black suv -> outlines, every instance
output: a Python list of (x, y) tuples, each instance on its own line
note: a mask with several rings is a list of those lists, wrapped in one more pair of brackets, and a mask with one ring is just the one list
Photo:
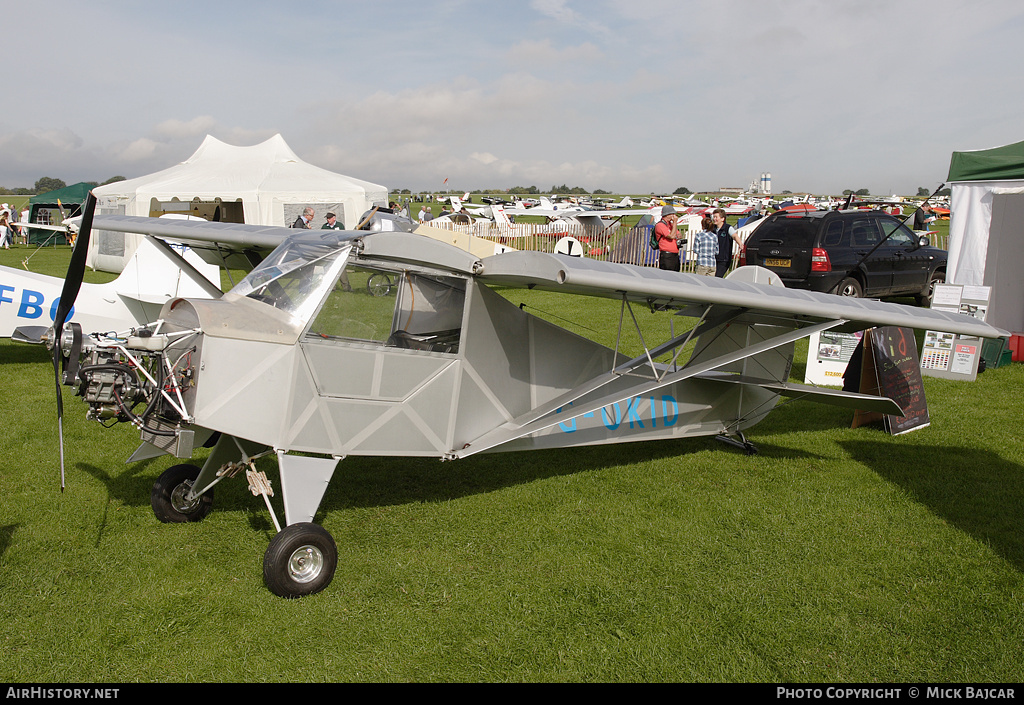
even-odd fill
[[(893, 216), (878, 210), (836, 210), (838, 211), (778, 212), (771, 216), (750, 235), (741, 254), (741, 263), (763, 266), (777, 273), (787, 287), (834, 293), (847, 296), (876, 298), (907, 295), (914, 295), (919, 305), (929, 306), (934, 284), (945, 282), (947, 251), (930, 246), (926, 237), (920, 237)], [(871, 252), (888, 234), (889, 238)]]

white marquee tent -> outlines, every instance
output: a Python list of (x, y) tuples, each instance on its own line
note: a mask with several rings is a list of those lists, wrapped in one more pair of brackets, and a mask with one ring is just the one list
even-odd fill
[(951, 186), (951, 214), (947, 281), (954, 284), (991, 286), (991, 298), (986, 322), (1016, 334), (1024, 331), (1024, 196), (1024, 141), (994, 149), (953, 152), (948, 179)]
[[(279, 134), (262, 143), (247, 147), (231, 146), (208, 135), (190, 158), (170, 168), (148, 175), (99, 187), (93, 191), (97, 198), (97, 213), (154, 216), (167, 214), (200, 216), (207, 219), (263, 225), (290, 225), (307, 205), (317, 210), (312, 227), (320, 227), (328, 210), (335, 212), (346, 227), (355, 228), (364, 213), (376, 205), (387, 206), (387, 187), (345, 176), (308, 164), (295, 155)], [(142, 237), (100, 231), (95, 233), (90, 243), (88, 266), (108, 271), (120, 271)]]

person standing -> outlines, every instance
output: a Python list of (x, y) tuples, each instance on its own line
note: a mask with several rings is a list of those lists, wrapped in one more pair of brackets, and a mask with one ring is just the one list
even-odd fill
[(292, 228), (307, 229), (311, 229), (311, 222), (315, 214), (314, 208), (309, 207), (305, 207), (302, 213), (291, 226)]
[(926, 231), (931, 229), (933, 223), (937, 218), (930, 205), (924, 201), (914, 215), (914, 219), (913, 230), (918, 231)]
[(326, 215), (326, 220), (325, 224), (321, 226), (321, 229), (344, 230), (344, 224), (337, 221), (337, 217), (335, 213), (329, 211)]
[(718, 250), (718, 238), (712, 219), (704, 216), (701, 223), (702, 229), (696, 236), (694, 240), (694, 247), (696, 258), (696, 274), (706, 276), (715, 276), (717, 270), (716, 261)]
[(0, 209), (0, 248), (9, 249), (12, 242), (11, 233), (13, 229), (9, 224), (11, 216), (11, 211), (5, 202)]
[(27, 204), (20, 213), (20, 222), (24, 224), (19, 229), (19, 233), (21, 236), (21, 244), (27, 245), (29, 232), (27, 227), (29, 222), (30, 214), (30, 210)]
[(733, 256), (733, 247), (734, 241), (737, 246), (743, 245), (736, 228), (727, 224), (725, 211), (719, 207), (713, 211), (712, 220), (718, 240), (718, 252), (716, 258), (716, 269), (715, 276), (721, 278), (728, 272)]
[[(321, 227), (321, 229), (330, 230), (344, 230), (344, 224), (337, 221), (336, 213), (331, 212), (326, 213), (326, 221)], [(351, 292), (352, 288), (348, 278), (346, 269), (343, 269), (339, 280), (344, 291)]]
[(664, 205), (661, 211), (661, 219), (654, 227), (654, 236), (656, 237), (659, 251), (658, 264), (659, 268), (664, 270), (681, 271), (681, 261), (678, 247), (679, 233), (677, 228), (678, 214), (671, 205)]

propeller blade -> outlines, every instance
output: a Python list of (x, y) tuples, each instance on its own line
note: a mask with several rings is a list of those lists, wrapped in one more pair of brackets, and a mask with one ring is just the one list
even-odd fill
[(54, 327), (57, 332), (55, 339), (59, 339), (59, 334), (63, 326), (79, 292), (84, 275), (92, 222), (96, 204), (96, 200), (90, 191), (87, 198), (80, 228), (71, 257), (54, 322)]
[[(62, 416), (63, 412), (62, 393), (60, 379), (60, 366), (62, 359), (59, 336), (51, 341), (52, 345), (52, 353), (57, 403), (57, 417), (59, 444), (60, 466), (60, 483), (61, 493), (65, 488), (65, 472), (63, 439)], [(57, 335), (57, 329), (54, 329), (54, 334)]]
[(52, 346), (55, 385), (57, 398), (57, 413), (60, 459), (60, 473), (61, 493), (65, 488), (65, 474), (62, 419), (63, 409), (61, 382), (61, 368), (64, 362), (61, 341), (64, 325), (79, 293), (84, 274), (92, 223), (96, 204), (96, 197), (90, 192), (87, 198), (79, 233), (74, 247), (54, 320), (53, 333), (49, 341)]

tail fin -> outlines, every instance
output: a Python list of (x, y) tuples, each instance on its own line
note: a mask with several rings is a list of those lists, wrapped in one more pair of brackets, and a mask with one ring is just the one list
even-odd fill
[(491, 211), (494, 217), (495, 223), (501, 226), (511, 228), (513, 224), (501, 205), (497, 204), (493, 204), (491, 207)]

